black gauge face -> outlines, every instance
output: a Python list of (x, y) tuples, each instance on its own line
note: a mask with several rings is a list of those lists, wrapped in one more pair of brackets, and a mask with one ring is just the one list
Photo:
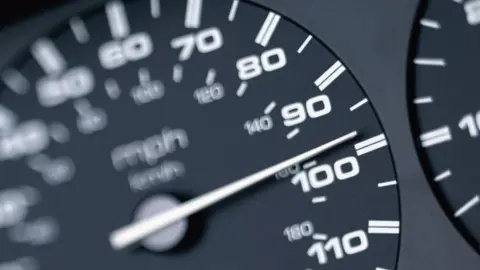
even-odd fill
[(425, 14), (419, 23), (420, 33), (419, 42), (414, 61), (415, 66), (413, 87), (415, 91), (413, 98), (414, 110), (414, 122), (418, 130), (417, 139), (432, 183), (449, 214), (458, 226), (468, 237), (470, 242), (478, 249), (480, 248), (480, 177), (477, 154), (480, 149), (480, 106), (478, 101), (480, 97), (478, 82), (478, 49), (480, 45), (480, 1), (462, 1), (442, 0), (440, 1), (429, 1)]
[[(0, 269), (195, 269), (385, 269), (395, 269), (400, 229), (397, 183), (387, 140), (368, 99), (346, 67), (316, 38), (280, 14), (246, 2), (217, 0), (153, 1), (115, 1), (74, 17), (57, 29), (38, 38), (3, 71), (0, 104), (0, 191)], [(159, 226), (152, 218), (181, 209), (183, 216), (162, 229), (137, 237), (145, 227)], [(225, 185), (252, 181), (248, 189)]]

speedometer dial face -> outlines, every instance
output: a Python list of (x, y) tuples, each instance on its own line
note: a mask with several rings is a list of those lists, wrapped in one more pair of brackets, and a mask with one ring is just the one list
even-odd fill
[(433, 185), (436, 190), (448, 213), (478, 251), (480, 247), (480, 186), (477, 155), (480, 148), (479, 136), (480, 132), (480, 107), (478, 101), (480, 94), (478, 90), (478, 48), (480, 44), (480, 1), (459, 1), (444, 0), (440, 1), (429, 1), (426, 12), (420, 23), (420, 37), (415, 59), (414, 84), (415, 93), (413, 102), (415, 107), (413, 116), (416, 127), (419, 131), (418, 144)]
[(2, 174), (0, 185), (0, 269), (195, 269), (395, 269), (400, 229), (397, 183), (387, 140), (367, 97), (343, 63), (313, 36), (282, 15), (247, 2), (189, 0), (185, 1), (114, 1), (75, 17), (37, 39), (3, 71), (0, 116), (0, 170)]

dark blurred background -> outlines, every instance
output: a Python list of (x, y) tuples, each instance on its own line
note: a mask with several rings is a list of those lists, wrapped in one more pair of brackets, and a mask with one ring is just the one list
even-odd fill
[(0, 30), (8, 25), (27, 17), (31, 16), (37, 13), (39, 14), (44, 11), (49, 9), (55, 6), (70, 1), (68, 0), (2, 0), (0, 6)]

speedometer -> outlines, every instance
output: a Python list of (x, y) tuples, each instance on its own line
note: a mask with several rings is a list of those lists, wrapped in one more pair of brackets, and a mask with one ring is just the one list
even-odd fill
[[(417, 136), (423, 160), (433, 185), (448, 214), (475, 249), (480, 250), (480, 183), (478, 179), (480, 175), (477, 169), (477, 150), (479, 146), (480, 114), (478, 103), (477, 65), (478, 61), (477, 48), (480, 43), (479, 35), (480, 25), (480, 1), (457, 1), (444, 0), (430, 2), (420, 23), (421, 28), (417, 53), (414, 60), (415, 68), (415, 95), (413, 102), (415, 106), (414, 120), (415, 128), (420, 131)], [(450, 47), (449, 42), (454, 42), (455, 48)]]
[(159, 269), (372, 269), (383, 270), (396, 268), (400, 228), (397, 182), (387, 139), (368, 98), (347, 68), (321, 41), (281, 14), (247, 2), (218, 0), (152, 1), (114, 1), (75, 16), (35, 40), (3, 70), (0, 103), (0, 243), (0, 269)]

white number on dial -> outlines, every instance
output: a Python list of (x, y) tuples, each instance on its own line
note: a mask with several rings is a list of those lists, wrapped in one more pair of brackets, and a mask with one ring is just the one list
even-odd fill
[(268, 51), (264, 52), (261, 56), (255, 55), (248, 56), (240, 59), (237, 62), (238, 75), (240, 79), (244, 81), (252, 79), (261, 76), (265, 72), (272, 72), (280, 69), (286, 66), (287, 60), (284, 50), (281, 48), (276, 48)]
[(175, 49), (181, 49), (180, 55), (179, 57), (180, 61), (185, 61), (191, 58), (196, 48), (200, 53), (205, 54), (210, 53), (219, 49), (223, 46), (224, 43), (221, 31), (217, 28), (214, 27), (206, 29), (194, 34), (190, 34), (175, 38), (171, 42), (171, 47)]
[(360, 167), (358, 162), (355, 157), (347, 157), (334, 163), (333, 167), (328, 164), (319, 165), (312, 168), (307, 171), (303, 171), (297, 174), (293, 177), (291, 181), (293, 185), (300, 185), (304, 193), (310, 192), (313, 189), (318, 189), (326, 187), (334, 183), (336, 179), (340, 180), (344, 180), (352, 178), (356, 176), (360, 173)]
[(477, 138), (480, 134), (480, 111), (475, 114), (470, 114), (466, 115), (461, 119), (459, 123), (459, 127), (463, 130), (467, 130), (472, 138)]
[(283, 108), (281, 112), (284, 120), (284, 125), (288, 127), (298, 125), (304, 122), (309, 118), (313, 119), (321, 117), (326, 115), (330, 113), (332, 109), (331, 103), (329, 97), (325, 95), (320, 95), (315, 97), (311, 98), (304, 104), (299, 102), (288, 105)]

